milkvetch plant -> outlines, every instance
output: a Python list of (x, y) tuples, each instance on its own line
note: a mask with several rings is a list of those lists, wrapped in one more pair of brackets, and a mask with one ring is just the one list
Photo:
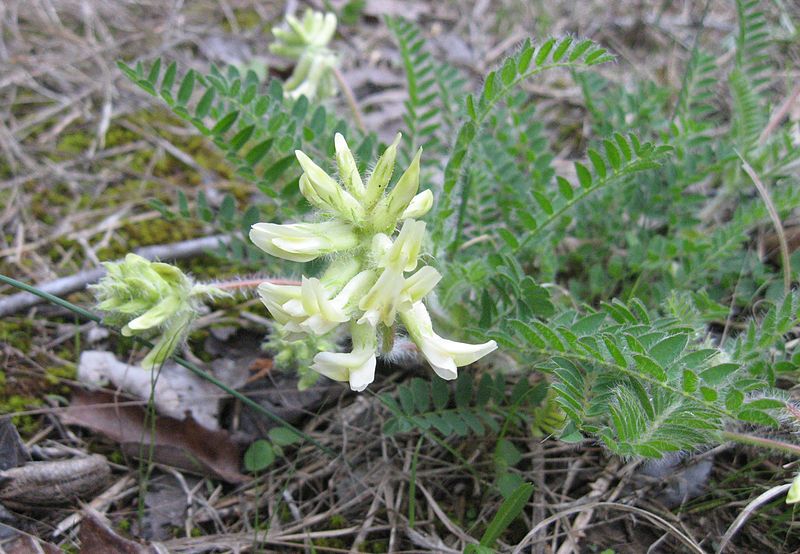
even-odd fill
[(292, 75), (284, 84), (284, 90), (294, 99), (304, 95), (310, 100), (319, 100), (333, 95), (335, 91), (335, 80), (332, 70), (338, 63), (337, 55), (327, 46), (336, 31), (337, 19), (333, 13), (322, 13), (307, 9), (301, 21), (291, 14), (285, 18), (286, 25), (273, 30), (275, 41), (270, 46), (271, 52), (288, 58), (296, 62)]
[(430, 190), (419, 192), (421, 148), (395, 185), (387, 192), (394, 170), (400, 135), (385, 150), (365, 184), (358, 171), (354, 157), (342, 135), (336, 134), (334, 141), (340, 184), (301, 151), (294, 153), (303, 170), (299, 183), (301, 192), (327, 221), (289, 224), (256, 223), (249, 234), (253, 243), (271, 255), (293, 261), (306, 262), (331, 254), (330, 263), (320, 278), (303, 277), (300, 285), (260, 284), (259, 292), (266, 307), (288, 335), (299, 337), (306, 335), (324, 335), (345, 324), (349, 326), (353, 344), (351, 353), (321, 352), (314, 357), (312, 369), (334, 380), (348, 381), (353, 390), (362, 391), (374, 380), (377, 354), (391, 351), (398, 315), (412, 340), (437, 374), (444, 379), (456, 379), (458, 367), (470, 364), (497, 348), (493, 340), (477, 345), (461, 343), (442, 338), (433, 331), (431, 319), (423, 300), (442, 278), (439, 272), (431, 266), (418, 267), (426, 232), (425, 223), (414, 219), (423, 216), (432, 208), (433, 198)]
[[(767, 212), (730, 152), (739, 151), (767, 184), (780, 217), (786, 218), (800, 201), (790, 171), (800, 154), (784, 134), (764, 135), (771, 98), (764, 94), (766, 23), (756, 0), (737, 0), (741, 18), (732, 70), (698, 48), (687, 65), (685, 82), (669, 114), (663, 110), (676, 91), (653, 85), (642, 94), (611, 86), (592, 68), (615, 58), (597, 43), (569, 36), (524, 43), (484, 78), (480, 91), (468, 91), (467, 80), (453, 65), (433, 59), (415, 25), (396, 17), (389, 19), (407, 79), (404, 143), (392, 142), (365, 180), (342, 134), (349, 137), (361, 159), (372, 159), (374, 136), (356, 137), (318, 102), (333, 90), (337, 59), (329, 44), (337, 27), (335, 15), (309, 12), (277, 29), (271, 51), (296, 61), (294, 74), (282, 85), (274, 79), (263, 92), (255, 76), (215, 70), (205, 77), (190, 71), (178, 81), (174, 63), (162, 74), (159, 60), (148, 68), (121, 66), (131, 79), (221, 146), (239, 174), (268, 196), (281, 199), (279, 220), (261, 224), (256, 204), (238, 219), (233, 198), (219, 207), (222, 230), (245, 229), (257, 247), (278, 259), (317, 265), (297, 283), (263, 282), (258, 290), (274, 321), (269, 343), (277, 366), (295, 365), (305, 386), (321, 373), (361, 391), (374, 379), (378, 356), (391, 350), (397, 332), (404, 332), (441, 378), (454, 379), (458, 370), (502, 344), (516, 373), (493, 367), (474, 389), (467, 374), (457, 381), (454, 409), (442, 380), (397, 387), (391, 428), (398, 432), (433, 428), (444, 437), (494, 429), (487, 405), (501, 415), (509, 398), (516, 416), (552, 421), (545, 431), (569, 441), (592, 437), (611, 452), (627, 457), (657, 458), (669, 452), (687, 452), (728, 440), (747, 442), (736, 426), (780, 427), (787, 398), (775, 388), (777, 376), (798, 371), (800, 358), (785, 341), (800, 322), (800, 296), (774, 280), (773, 268), (747, 253), (750, 234), (768, 223)], [(593, 133), (577, 135), (575, 146), (587, 144), (586, 156), (565, 172), (555, 153), (575, 150), (551, 142), (551, 127), (522, 85), (544, 72), (567, 68), (581, 87)], [(451, 341), (435, 334), (426, 299), (435, 286), (453, 328), (477, 324), (471, 332), (486, 343), (471, 345)], [(296, 158), (303, 170), (298, 190), (316, 210), (316, 220), (299, 221), (296, 189), (283, 190)], [(434, 207), (431, 191), (419, 192), (421, 145), (431, 174), (436, 176), (437, 203), (427, 225), (421, 219)], [(333, 130), (337, 176), (332, 177), (313, 160), (328, 149)], [(508, 470), (523, 459), (501, 436), (496, 453)], [(753, 321), (741, 332), (727, 323), (740, 317), (733, 304), (753, 308)], [(529, 371), (546, 375), (536, 396), (520, 387)], [(206, 224), (214, 218), (201, 192), (196, 205)], [(720, 76), (730, 85), (731, 106), (721, 106)], [(726, 330), (718, 344), (708, 325), (720, 321)], [(345, 332), (353, 336), (350, 351), (336, 351)], [(437, 268), (420, 263), (424, 251), (437, 255)], [(182, 218), (192, 218), (185, 194), (178, 201)], [(395, 163), (408, 167), (391, 189)], [(517, 381), (514, 394), (501, 382), (508, 374)], [(789, 498), (800, 498), (799, 480)], [(728, 286), (742, 275), (743, 286)]]
[(143, 368), (152, 369), (163, 363), (183, 341), (187, 335), (191, 324), (200, 313), (204, 299), (230, 295), (223, 290), (212, 285), (196, 283), (176, 267), (165, 263), (153, 262), (130, 252), (122, 262), (104, 262), (107, 273), (100, 282), (90, 287), (98, 302), (97, 308), (105, 313), (105, 321), (120, 328), (123, 336), (159, 337), (158, 341), (141, 363)]

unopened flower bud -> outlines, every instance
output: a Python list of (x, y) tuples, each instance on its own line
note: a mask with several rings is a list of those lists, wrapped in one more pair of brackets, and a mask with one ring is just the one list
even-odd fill
[(392, 144), (388, 146), (378, 161), (367, 183), (364, 201), (366, 207), (369, 211), (373, 208), (375, 204), (381, 197), (390, 182), (394, 169), (397, 151), (402, 134), (398, 133)]

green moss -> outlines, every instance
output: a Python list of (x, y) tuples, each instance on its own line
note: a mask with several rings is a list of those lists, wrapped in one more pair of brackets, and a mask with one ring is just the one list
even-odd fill
[(340, 514), (333, 514), (329, 520), (328, 529), (341, 529), (347, 527), (347, 521), (345, 517)]
[[(26, 411), (40, 407), (43, 403), (42, 399), (23, 395), (13, 394), (8, 396), (0, 396), (0, 414), (12, 414)], [(31, 415), (18, 415), (12, 417), (12, 421), (22, 437), (28, 437), (32, 435), (39, 429), (40, 425), (39, 419)]]
[(75, 155), (85, 152), (91, 145), (94, 138), (93, 133), (85, 129), (82, 126), (72, 131), (63, 133), (59, 135), (59, 139), (56, 145), (56, 151), (61, 154)]
[(315, 539), (312, 542), (315, 546), (340, 549), (344, 549), (349, 548), (350, 545), (343, 540), (339, 538), (321, 538)]
[(125, 145), (134, 142), (140, 138), (138, 134), (127, 128), (117, 125), (111, 125), (106, 133), (105, 142), (106, 148), (111, 148)]
[(197, 237), (202, 230), (189, 221), (181, 220), (168, 221), (160, 217), (143, 223), (128, 223), (122, 226), (116, 234), (116, 239), (111, 241), (109, 245), (98, 250), (98, 257), (102, 260), (111, 260), (120, 258), (136, 248), (149, 245), (177, 242)]
[[(233, 16), (240, 30), (244, 31), (258, 28), (262, 23), (261, 17), (259, 16), (257, 11), (249, 7), (242, 7), (240, 8), (233, 8)], [(226, 18), (220, 22), (222, 28), (228, 33), (234, 32), (229, 20)]]
[(75, 202), (75, 198), (66, 185), (62, 184), (55, 184), (50, 186), (44, 185), (30, 196), (30, 208), (32, 215), (45, 224), (53, 224), (60, 219), (64, 209), (72, 206)]
[[(51, 366), (46, 369), (45, 379), (49, 385), (59, 385), (65, 380), (74, 381), (77, 375), (77, 365), (70, 363), (69, 365), (63, 366)], [(63, 349), (55, 353), (60, 358), (65, 359), (66, 356), (74, 357), (76, 352), (72, 349)], [(69, 392), (68, 388), (64, 389), (62, 388), (59, 392), (64, 393)]]
[(24, 319), (7, 318), (0, 321), (0, 342), (5, 343), (23, 352), (29, 351), (31, 346), (31, 339), (34, 333), (34, 327), (32, 322)]

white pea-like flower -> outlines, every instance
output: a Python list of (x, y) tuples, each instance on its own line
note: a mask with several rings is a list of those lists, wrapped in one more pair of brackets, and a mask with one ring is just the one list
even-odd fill
[(303, 262), (334, 254), (329, 266), (320, 278), (303, 277), (301, 286), (262, 285), (259, 290), (265, 305), (287, 335), (323, 337), (349, 322), (354, 347), (349, 353), (321, 352), (315, 356), (312, 369), (335, 380), (348, 381), (353, 390), (363, 390), (374, 378), (378, 349), (389, 351), (396, 331), (398, 315), (412, 340), (437, 374), (446, 379), (455, 379), (458, 367), (470, 364), (496, 348), (494, 341), (476, 345), (461, 343), (442, 338), (433, 331), (431, 319), (422, 301), (441, 280), (441, 274), (433, 267), (420, 265), (420, 255), (424, 248), (426, 224), (416, 219), (429, 211), (434, 203), (431, 190), (419, 191), (421, 151), (417, 153), (393, 187), (389, 187), (394, 172), (400, 135), (383, 152), (366, 182), (359, 173), (355, 159), (341, 134), (334, 137), (335, 159), (340, 181), (336, 180), (303, 152), (297, 151), (296, 156), (303, 171), (299, 183), (301, 193), (331, 220), (321, 223), (299, 223), (283, 225), (260, 223), (253, 226), (250, 236), (256, 245), (271, 254), (284, 259)]
[(333, 95), (337, 89), (333, 72), (338, 62), (337, 56), (328, 46), (336, 31), (337, 21), (335, 14), (318, 12), (309, 9), (304, 13), (302, 21), (290, 14), (285, 18), (286, 26), (273, 29), (275, 40), (269, 47), (271, 52), (296, 61), (293, 73), (285, 82), (284, 89), (291, 98), (296, 99), (304, 95), (311, 101), (323, 99)]
[(351, 226), (343, 222), (326, 222), (317, 224), (306, 223), (288, 224), (258, 223), (252, 226), (250, 233), (250, 239), (257, 246), (271, 255), (291, 261), (306, 262), (313, 260), (323, 255), (352, 248), (357, 245), (358, 240)]
[(450, 380), (457, 378), (457, 368), (474, 362), (495, 350), (498, 346), (494, 340), (479, 344), (462, 343), (442, 338), (433, 331), (431, 320), (428, 311), (422, 302), (418, 302), (409, 310), (401, 313), (400, 316), (412, 340), (419, 348), (423, 355), (437, 374), (443, 379)]
[(363, 391), (374, 379), (376, 364), (376, 340), (374, 328), (368, 325), (353, 323), (350, 328), (353, 339), (353, 347), (351, 352), (345, 353), (320, 352), (314, 358), (312, 369), (336, 381), (348, 381), (353, 391)]

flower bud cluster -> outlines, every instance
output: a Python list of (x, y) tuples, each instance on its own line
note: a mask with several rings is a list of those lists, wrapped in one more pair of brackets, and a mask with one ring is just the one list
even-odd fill
[[(374, 378), (377, 351), (381, 345), (385, 351), (399, 317), (413, 341), (438, 375), (445, 379), (456, 379), (458, 367), (471, 363), (497, 348), (494, 340), (477, 346), (442, 339), (433, 330), (431, 320), (423, 300), (442, 278), (439, 272), (431, 266), (418, 266), (426, 234), (425, 222), (416, 221), (432, 208), (433, 198), (429, 190), (419, 192), (421, 149), (388, 193), (401, 135), (385, 150), (365, 184), (359, 173), (353, 156), (344, 138), (339, 133), (335, 137), (336, 162), (341, 183), (333, 178), (301, 151), (295, 151), (303, 172), (299, 182), (301, 194), (327, 218), (324, 222), (287, 224), (259, 223), (253, 225), (250, 235), (252, 242), (271, 255), (292, 261), (303, 262), (334, 254), (328, 267), (319, 279), (303, 277), (300, 285), (261, 284), (259, 290), (262, 300), (275, 320), (289, 336), (325, 335), (345, 324), (349, 325), (353, 341), (352, 351), (348, 353), (320, 352), (314, 358), (312, 369), (335, 380), (349, 381), (352, 390), (363, 391)], [(384, 344), (379, 344), (378, 335), (382, 336)]]
[(185, 338), (191, 323), (199, 315), (203, 297), (228, 296), (225, 291), (210, 285), (196, 284), (176, 267), (165, 263), (153, 262), (132, 253), (126, 256), (124, 261), (103, 263), (108, 272), (100, 282), (90, 287), (98, 302), (98, 309), (104, 312), (106, 321), (120, 327), (123, 336), (140, 336), (144, 338), (160, 337), (156, 344), (142, 362), (142, 367), (152, 369), (162, 364)]
[(303, 95), (311, 101), (322, 99), (333, 95), (335, 90), (335, 81), (332, 71), (338, 62), (335, 53), (327, 47), (335, 32), (337, 24), (336, 16), (332, 13), (322, 13), (308, 9), (300, 21), (292, 15), (286, 16), (286, 27), (273, 29), (275, 40), (270, 46), (270, 51), (293, 60), (297, 63), (291, 76), (284, 84), (284, 88), (291, 98), (296, 99)]

